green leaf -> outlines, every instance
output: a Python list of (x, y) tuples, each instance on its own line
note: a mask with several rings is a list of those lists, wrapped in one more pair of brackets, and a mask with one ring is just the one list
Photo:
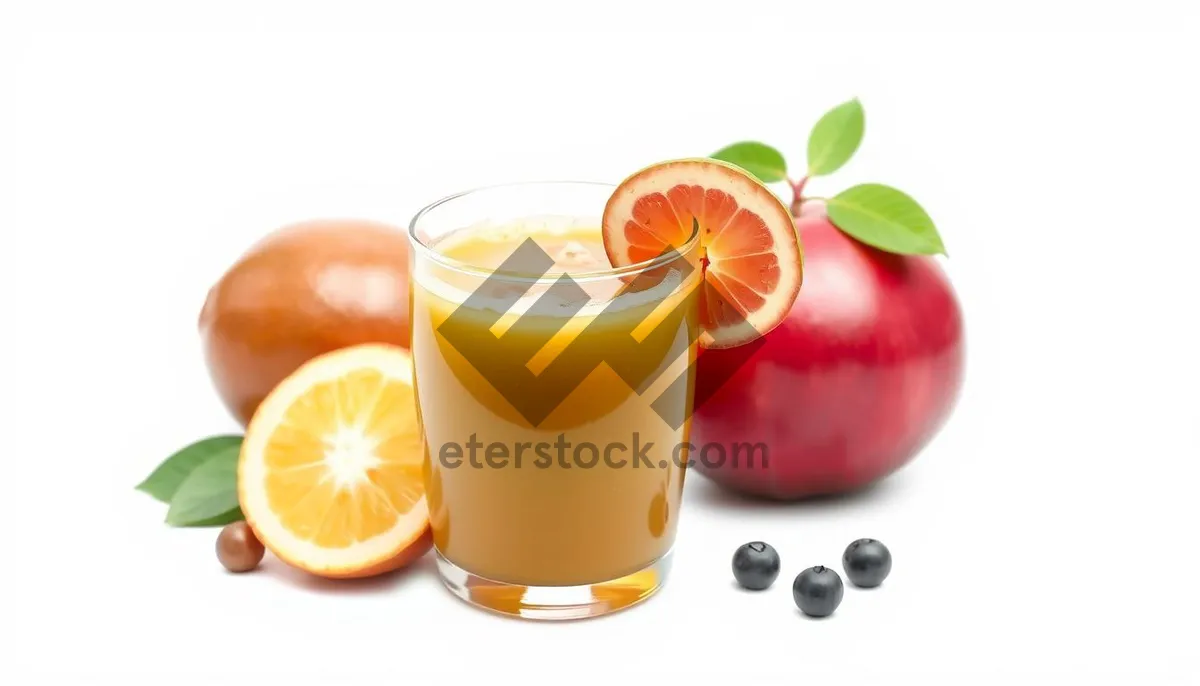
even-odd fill
[(849, 188), (826, 202), (829, 219), (841, 230), (864, 243), (889, 252), (903, 254), (946, 254), (946, 250), (931, 218), (917, 202), (901, 191), (881, 184), (863, 184)]
[(181, 449), (161, 463), (136, 489), (144, 492), (164, 503), (170, 503), (180, 485), (194, 469), (216, 453), (224, 450), (231, 446), (240, 446), (243, 437), (235, 435), (218, 435), (195, 442)]
[(764, 183), (771, 183), (784, 180), (787, 176), (786, 164), (783, 155), (776, 149), (759, 142), (749, 141), (744, 141), (727, 146), (711, 155), (712, 158), (730, 163), (742, 168)]
[(190, 473), (179, 486), (171, 501), (166, 520), (172, 527), (200, 526), (215, 519), (230, 515), (239, 507), (237, 488), (237, 475), (239, 447), (231, 445), (213, 454)]
[(852, 99), (830, 110), (817, 121), (810, 134), (807, 151), (808, 167), (808, 176), (829, 175), (846, 164), (856, 151), (863, 137), (865, 121), (863, 109), (858, 99)]
[(237, 521), (241, 521), (245, 519), (244, 514), (239, 507), (206, 520), (201, 520), (193, 523), (187, 526), (195, 528), (206, 527), (219, 527)]

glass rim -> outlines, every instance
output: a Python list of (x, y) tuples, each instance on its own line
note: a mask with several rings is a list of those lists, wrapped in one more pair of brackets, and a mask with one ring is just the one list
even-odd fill
[[(567, 180), (540, 180), (536, 181), (516, 181), (478, 186), (445, 196), (421, 208), (408, 223), (408, 236), (417, 254), (443, 267), (468, 276), (483, 278), (497, 277), (501, 279), (530, 283), (549, 283), (560, 279), (561, 273), (535, 277), (493, 269), (451, 258), (439, 252), (417, 235), (418, 226), (423, 218), (431, 212), (451, 202), (482, 192), (512, 188), (543, 186), (583, 186), (617, 188), (616, 184), (597, 181)], [(699, 240), (700, 232), (698, 224), (694, 223), (691, 234), (686, 241), (675, 249), (649, 259), (625, 266), (574, 272), (566, 271), (567, 275), (577, 282), (596, 281), (634, 275), (672, 263), (691, 250)]]

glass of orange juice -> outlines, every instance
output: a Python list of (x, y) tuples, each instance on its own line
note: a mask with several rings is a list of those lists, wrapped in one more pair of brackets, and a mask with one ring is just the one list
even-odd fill
[(666, 578), (677, 524), (687, 456), (698, 333), (699, 238), (694, 226), (690, 240), (636, 264), (613, 268), (605, 254), (600, 217), (615, 187), (599, 183), (547, 182), (492, 186), (445, 198), (421, 210), (412, 221), (412, 348), (419, 415), (425, 442), (425, 480), (440, 577), (451, 592), (475, 605), (504, 614), (539, 619), (569, 619), (602, 615), (637, 603), (655, 594)]

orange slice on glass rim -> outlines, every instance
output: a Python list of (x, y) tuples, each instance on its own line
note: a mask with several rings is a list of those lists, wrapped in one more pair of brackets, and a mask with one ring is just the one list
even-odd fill
[(738, 167), (712, 159), (699, 158), (668, 161), (645, 168), (624, 180), (610, 197), (602, 218), (602, 232), (605, 250), (614, 267), (628, 266), (658, 257), (670, 248), (682, 248), (698, 228), (700, 235), (700, 262), (705, 273), (700, 298), (701, 347), (708, 348), (738, 347), (768, 333), (781, 323), (797, 297), (802, 281), (802, 253), (790, 212), (770, 189)]
[(247, 522), (265, 546), (286, 563), (325, 578), (351, 578), (371, 576), (400, 568), (425, 554), (432, 544), (422, 471), (425, 451), (418, 423), (409, 352), (395, 346), (368, 344), (341, 349), (312, 359), (279, 384), (263, 401), (247, 428), (240, 456), (238, 478), (239, 502)]

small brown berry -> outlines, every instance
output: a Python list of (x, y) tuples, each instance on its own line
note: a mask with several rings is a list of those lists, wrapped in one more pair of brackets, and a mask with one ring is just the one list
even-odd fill
[(219, 534), (216, 545), (217, 556), (222, 565), (231, 572), (238, 573), (248, 572), (256, 568), (264, 557), (265, 548), (245, 521), (238, 521), (226, 525)]

